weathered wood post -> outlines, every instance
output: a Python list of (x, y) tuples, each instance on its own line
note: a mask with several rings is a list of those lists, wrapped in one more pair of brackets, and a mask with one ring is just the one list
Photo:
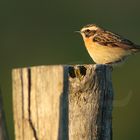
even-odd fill
[(6, 127), (5, 117), (3, 108), (3, 104), (1, 94), (1, 89), (0, 91), (0, 140), (8, 140), (8, 135)]
[(112, 140), (112, 109), (113, 93), (111, 77), (111, 70), (109, 66), (101, 65), (82, 65), (68, 66), (56, 65), (54, 66), (44, 66), (18, 69), (14, 69), (12, 73), (13, 83), (13, 104), (14, 112), (15, 134), (16, 140)]

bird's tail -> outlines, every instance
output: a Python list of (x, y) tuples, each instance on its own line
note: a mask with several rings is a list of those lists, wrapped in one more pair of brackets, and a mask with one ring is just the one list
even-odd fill
[(140, 45), (135, 45), (133, 49), (132, 47), (133, 54), (134, 53), (140, 52)]

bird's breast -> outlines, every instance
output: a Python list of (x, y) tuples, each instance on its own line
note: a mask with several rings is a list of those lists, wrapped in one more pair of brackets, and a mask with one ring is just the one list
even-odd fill
[(91, 57), (94, 61), (95, 62), (98, 64), (104, 64), (114, 62), (122, 59), (126, 56), (130, 54), (130, 52), (118, 47), (112, 47), (104, 46), (92, 41), (92, 39), (85, 39), (85, 45)]

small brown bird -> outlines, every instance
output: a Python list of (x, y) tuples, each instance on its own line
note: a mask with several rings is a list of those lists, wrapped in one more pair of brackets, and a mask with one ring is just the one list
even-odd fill
[(120, 62), (122, 62), (130, 55), (140, 51), (140, 46), (135, 44), (127, 39), (126, 39), (119, 35), (103, 29), (99, 27), (94, 24), (90, 24), (85, 26), (78, 32), (80, 32), (82, 36), (86, 47), (91, 57), (94, 61), (95, 63), (100, 64), (109, 64), (111, 65), (116, 64)]

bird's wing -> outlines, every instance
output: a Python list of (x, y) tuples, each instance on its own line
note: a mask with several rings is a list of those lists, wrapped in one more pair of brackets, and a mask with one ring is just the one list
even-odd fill
[(122, 47), (120, 48), (128, 50), (131, 49), (140, 49), (139, 47), (129, 40), (124, 38), (121, 36), (117, 34), (107, 31), (99, 31), (101, 32), (97, 32), (93, 39), (94, 42), (95, 40), (95, 42), (100, 44), (104, 46), (113, 47)]

